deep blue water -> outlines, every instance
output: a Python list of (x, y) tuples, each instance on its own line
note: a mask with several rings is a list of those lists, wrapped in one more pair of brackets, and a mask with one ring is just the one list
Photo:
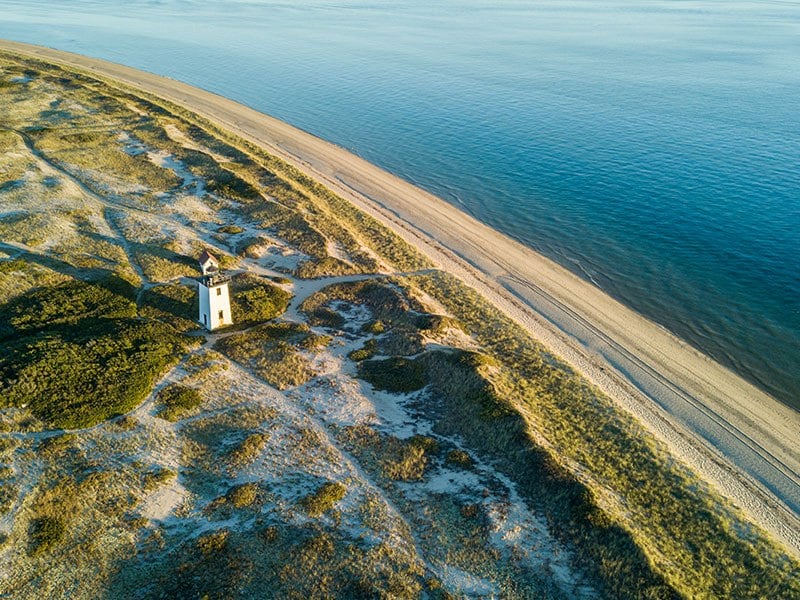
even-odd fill
[(334, 1), (144, 0), (0, 0), (0, 36), (97, 56), (179, 79), (233, 98), (339, 144), (462, 207), (476, 217), (552, 257), (795, 407), (800, 404), (800, 1), (658, 0), (597, 1), (547, 0)]

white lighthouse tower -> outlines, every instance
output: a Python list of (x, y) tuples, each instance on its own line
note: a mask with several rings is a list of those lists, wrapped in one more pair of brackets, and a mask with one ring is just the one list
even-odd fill
[(228, 284), (230, 277), (221, 273), (219, 269), (219, 261), (209, 252), (205, 249), (199, 258), (202, 275), (198, 283), (199, 307), (199, 322), (210, 331), (225, 325), (229, 325), (233, 323), (231, 311)]

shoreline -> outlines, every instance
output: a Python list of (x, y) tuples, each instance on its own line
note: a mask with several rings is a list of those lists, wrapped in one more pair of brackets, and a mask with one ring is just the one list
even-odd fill
[(0, 41), (0, 49), (14, 52), (106, 77), (185, 107), (288, 162), (393, 229), (441, 267), (464, 280), (639, 420), (677, 455), (764, 528), (772, 532), (794, 554), (800, 556), (800, 451), (796, 437), (800, 427), (800, 415), (692, 348), (661, 327), (645, 319), (554, 262), (472, 218), (455, 207), (335, 145), (230, 100), (180, 82), (97, 59), (16, 42)]

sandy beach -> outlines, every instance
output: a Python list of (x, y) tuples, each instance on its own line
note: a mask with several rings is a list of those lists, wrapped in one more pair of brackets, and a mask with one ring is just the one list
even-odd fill
[(0, 50), (13, 51), (92, 72), (167, 99), (213, 121), (292, 164), (397, 231), (441, 267), (461, 277), (642, 422), (704, 478), (800, 557), (800, 415), (575, 275), (541, 255), (481, 223), (455, 207), (335, 145), (221, 96), (163, 77), (100, 60), (15, 42), (0, 41)]

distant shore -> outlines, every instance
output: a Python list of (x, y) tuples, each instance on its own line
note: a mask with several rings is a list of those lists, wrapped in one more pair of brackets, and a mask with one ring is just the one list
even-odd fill
[(174, 102), (214, 122), (297, 167), (395, 230), (441, 267), (461, 277), (641, 421), (684, 460), (796, 554), (800, 554), (800, 415), (559, 265), (485, 225), (442, 200), (328, 142), (221, 96), (163, 77), (100, 60), (16, 42), (0, 41), (0, 50), (16, 52), (106, 77)]

